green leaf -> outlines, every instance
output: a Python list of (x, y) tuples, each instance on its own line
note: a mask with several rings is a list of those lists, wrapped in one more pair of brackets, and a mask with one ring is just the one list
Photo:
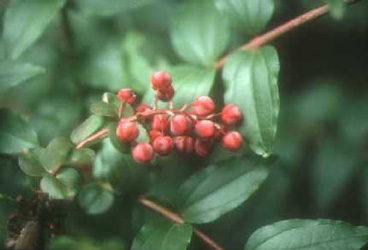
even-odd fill
[(263, 30), (271, 18), (274, 11), (274, 0), (260, 0), (256, 1), (252, 0), (215, 0), (216, 5), (219, 9), (225, 13), (235, 26), (239, 27), (239, 29), (245, 30), (249, 34), (254, 34), (259, 32)]
[(186, 61), (194, 64), (198, 64), (206, 66), (211, 66), (227, 47), (230, 35), (230, 31), (228, 23), (224, 17), (215, 7), (213, 1), (209, 0), (202, 0), (200, 1), (192, 1), (185, 3), (174, 16), (170, 35), (173, 43), (174, 49), (180, 57)]
[(355, 227), (345, 222), (321, 219), (317, 220), (309, 220), (294, 219), (283, 221), (258, 229), (250, 238), (244, 249), (247, 250), (269, 250), (273, 249), (294, 250), (302, 249), (307, 250), (334, 249), (349, 250), (359, 250), (368, 240), (368, 227)]
[(80, 0), (76, 3), (82, 11), (84, 11), (89, 14), (101, 16), (110, 16), (115, 15), (121, 12), (132, 10), (137, 8), (142, 7), (155, 1), (156, 0), (123, 0), (125, 1), (117, 0), (106, 0), (102, 1), (98, 0)]
[(70, 168), (62, 168), (56, 176), (57, 177), (53, 177), (48, 175), (43, 177), (41, 180), (40, 186), (42, 191), (48, 194), (51, 198), (56, 199), (65, 199), (74, 197), (76, 195), (78, 186), (80, 181), (80, 176), (77, 170)]
[(32, 127), (24, 121), (22, 120), (20, 116), (8, 111), (4, 110), (0, 110), (0, 118), (2, 122), (0, 124), (0, 153), (7, 153), (9, 154), (18, 153), (25, 149), (33, 148), (38, 145), (38, 141), (36, 133)]
[(241, 133), (250, 140), (250, 146), (255, 153), (265, 156), (269, 156), (272, 152), (274, 142), (277, 129), (277, 123), (279, 111), (279, 100), (278, 87), (277, 83), (279, 70), (279, 62), (276, 50), (272, 47), (267, 46), (258, 50), (243, 52), (238, 52), (231, 56), (224, 68), (223, 75), (226, 84), (225, 93), (225, 103), (233, 103), (239, 106), (243, 113), (244, 121), (241, 127)]
[[(117, 96), (111, 93), (104, 93), (102, 97), (102, 101), (98, 101), (94, 103), (92, 103), (91, 108), (91, 112), (95, 114), (96, 115), (112, 117), (118, 117), (119, 113), (119, 109), (121, 105), (123, 105), (122, 101), (121, 100), (117, 98)], [(130, 106), (125, 104), (123, 107), (124, 107), (123, 112), (123, 116), (129, 116), (129, 114), (133, 114), (134, 112)]]
[(138, 137), (136, 139), (137, 143), (149, 143), (150, 139), (150, 137), (147, 131), (141, 124), (137, 123), (137, 126), (139, 133)]
[(47, 173), (39, 161), (37, 153), (35, 151), (37, 150), (24, 150), (19, 156), (19, 165), (22, 171), (28, 175), (31, 176), (35, 177), (39, 177), (43, 176)]
[(2, 61), (4, 62), (0, 62), (0, 94), (13, 87), (37, 75), (45, 72), (45, 69), (41, 67), (29, 63), (25, 63), (6, 61)]
[(69, 164), (74, 165), (87, 164), (91, 164), (94, 162), (95, 156), (95, 152), (92, 150), (88, 148), (81, 148), (83, 149), (79, 149), (73, 150), (69, 158), (68, 163)]
[(237, 207), (250, 197), (266, 179), (270, 170), (266, 167), (256, 163), (242, 159), (232, 159), (230, 160), (221, 162), (216, 165), (209, 167), (195, 174), (184, 183), (181, 188), (180, 205), (182, 215), (187, 222), (196, 223), (205, 223), (213, 221), (221, 216)]
[(346, 2), (345, 4), (344, 0), (326, 0), (326, 1), (329, 5), (330, 12), (333, 18), (337, 19), (338, 20), (343, 18), (345, 12), (346, 6)]
[(175, 223), (169, 221), (162, 218), (154, 218), (144, 225), (138, 233), (135, 238), (132, 246), (132, 250), (182, 250), (187, 249), (191, 240), (192, 233), (192, 229), (189, 224), (185, 224), (179, 225)]
[(80, 206), (83, 208), (86, 213), (91, 214), (99, 214), (104, 212), (109, 209), (112, 205), (114, 201), (114, 197), (110, 186), (106, 186), (99, 185), (92, 183), (82, 189), (80, 193), (78, 198)]
[(66, 1), (64, 0), (26, 0), (28, 1), (20, 0), (12, 0), (8, 6), (5, 14), (3, 38), (10, 52), (10, 56), (13, 60), (17, 58), (30, 46), (38, 39), (52, 19), (63, 6)]
[(50, 142), (47, 148), (43, 150), (42, 151), (40, 155), (40, 160), (42, 164), (47, 171), (52, 172), (53, 169), (58, 166), (67, 163), (69, 154), (71, 151), (73, 147), (73, 145), (68, 139), (63, 137), (58, 137), (60, 138), (56, 138)]
[(92, 115), (84, 121), (84, 122), (74, 129), (71, 135), (71, 141), (76, 144), (82, 141), (91, 135), (95, 132), (102, 127), (104, 120), (101, 116), (96, 115)]

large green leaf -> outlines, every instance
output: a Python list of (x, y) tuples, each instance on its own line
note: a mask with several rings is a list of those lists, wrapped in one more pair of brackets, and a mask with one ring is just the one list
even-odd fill
[(102, 127), (104, 120), (101, 116), (96, 115), (92, 115), (84, 121), (84, 122), (74, 129), (70, 137), (72, 142), (76, 144), (82, 141), (91, 135), (95, 132), (100, 128)]
[(39, 177), (43, 176), (47, 173), (41, 164), (38, 157), (37, 150), (38, 149), (34, 150), (26, 150), (20, 154), (19, 159), (19, 165), (22, 171), (28, 175), (31, 176), (35, 177)]
[(211, 66), (221, 54), (224, 50), (227, 47), (230, 35), (230, 31), (228, 23), (224, 17), (215, 7), (213, 1), (209, 0), (203, 0), (199, 1), (190, 1), (184, 4), (174, 16), (171, 31), (171, 36), (174, 48), (178, 55), (183, 59), (191, 63), (207, 66)]
[(4, 25), (4, 29), (3, 38), (10, 52), (10, 57), (14, 59), (18, 58), (28, 47), (32, 45), (43, 32), (51, 20), (63, 6), (66, 1), (64, 0), (26, 0), (28, 1), (20, 0), (12, 0), (6, 10)]
[(266, 25), (272, 16), (274, 9), (274, 0), (256, 0), (258, 1), (250, 0), (215, 0), (216, 6), (226, 14), (233, 23), (241, 29), (246, 31), (249, 34), (253, 34), (261, 31)]
[(9, 112), (5, 110), (0, 110), (0, 117), (1, 121), (0, 126), (0, 153), (6, 153), (10, 154), (14, 153), (18, 153), (25, 149), (33, 148), (38, 145), (38, 141), (36, 133), (32, 127), (23, 120), (17, 115), (13, 113)]
[(266, 179), (269, 173), (269, 169), (265, 166), (249, 161), (242, 159), (233, 159), (227, 161), (223, 161), (214, 166), (211, 166), (195, 174), (181, 186), (180, 201), (181, 213), (186, 221), (194, 223), (206, 223), (215, 220), (221, 216), (237, 207), (250, 197)]
[(52, 172), (55, 168), (68, 162), (68, 157), (69, 155), (72, 151), (73, 145), (68, 139), (63, 137), (59, 137), (51, 141), (46, 149), (43, 149), (40, 155), (40, 160), (42, 164), (47, 171)]
[(265, 47), (257, 50), (244, 52), (239, 52), (231, 56), (224, 69), (223, 76), (226, 84), (225, 99), (225, 103), (234, 103), (240, 107), (244, 116), (244, 121), (241, 130), (242, 134), (250, 140), (250, 147), (258, 154), (265, 156), (271, 155), (276, 134), (279, 109), (279, 98), (277, 81), (279, 70), (279, 62), (276, 50), (271, 47)]
[(4, 62), (0, 62), (0, 94), (5, 91), (31, 78), (37, 75), (45, 72), (44, 68), (27, 63), (14, 62), (8, 61), (2, 61)]
[(339, 221), (327, 220), (322, 219), (318, 220), (309, 220), (294, 219), (283, 221), (258, 229), (250, 238), (244, 249), (247, 250), (301, 250), (319, 250), (324, 249), (347, 250), (359, 250), (368, 240), (368, 227), (355, 227), (347, 223)]
[(79, 195), (79, 203), (84, 210), (89, 214), (99, 214), (104, 212), (111, 207), (114, 201), (114, 197), (110, 185), (102, 183), (98, 184), (93, 183), (84, 187), (81, 191)]
[(185, 224), (179, 225), (169, 221), (162, 218), (152, 218), (148, 223), (143, 226), (135, 238), (132, 246), (132, 250), (186, 250), (191, 240), (192, 232), (191, 226), (189, 224)]

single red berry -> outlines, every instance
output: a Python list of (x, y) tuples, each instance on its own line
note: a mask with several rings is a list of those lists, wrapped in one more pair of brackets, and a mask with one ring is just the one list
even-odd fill
[(124, 142), (131, 142), (137, 138), (139, 134), (139, 131), (137, 127), (135, 122), (125, 121), (127, 120), (121, 120), (118, 125), (116, 130), (116, 134), (119, 139)]
[(151, 125), (152, 130), (155, 130), (163, 132), (163, 133), (167, 131), (169, 127), (169, 121), (167, 115), (163, 114), (157, 114), (159, 115), (155, 115), (153, 118)]
[(156, 138), (153, 143), (153, 147), (155, 151), (155, 152), (162, 156), (164, 156), (170, 154), (171, 151), (173, 146), (173, 141), (171, 137), (167, 136), (160, 136)]
[(156, 130), (152, 130), (149, 132), (150, 138), (150, 143), (153, 144), (153, 143), (157, 137), (163, 136), (164, 134), (160, 131)]
[(159, 90), (169, 88), (167, 87), (171, 86), (172, 80), (171, 75), (164, 71), (158, 71), (151, 75), (151, 85), (154, 90)]
[(190, 122), (187, 116), (183, 114), (179, 114), (177, 115), (176, 115), (171, 119), (170, 128), (172, 134), (177, 136), (186, 134), (190, 129)]
[(135, 146), (132, 151), (132, 156), (134, 160), (140, 163), (147, 163), (151, 161), (154, 155), (154, 151), (151, 145), (147, 143), (140, 143)]
[(222, 144), (224, 148), (231, 150), (237, 150), (241, 148), (243, 144), (243, 140), (241, 135), (239, 132), (235, 131), (230, 131), (223, 136), (222, 140)]
[(210, 97), (206, 96), (200, 96), (199, 98), (198, 96), (192, 104), (192, 110), (193, 114), (200, 116), (206, 116), (211, 114), (215, 109), (215, 105), (213, 101)]
[(209, 120), (200, 120), (202, 121), (198, 121), (195, 126), (195, 130), (197, 135), (202, 138), (210, 138), (214, 136), (215, 134), (215, 126), (213, 122)]
[(151, 109), (147, 104), (143, 103), (142, 103), (136, 108), (135, 112), (136, 110), (136, 113), (142, 113), (146, 111), (151, 110)]
[(130, 89), (129, 88), (125, 88), (118, 91), (120, 92), (117, 93), (117, 97), (122, 101), (127, 103), (132, 104), (136, 102), (136, 96), (134, 92)]
[(206, 156), (210, 152), (212, 144), (206, 141), (205, 141), (198, 139), (195, 142), (194, 147), (196, 154), (202, 157)]
[(236, 105), (232, 104), (227, 104), (223, 109), (221, 115), (221, 119), (225, 125), (229, 125), (230, 126), (239, 124), (242, 118), (242, 114), (240, 110)]
[(176, 136), (178, 137), (174, 137), (173, 141), (176, 149), (179, 153), (182, 153), (189, 154), (193, 152), (194, 144), (194, 142), (192, 138), (188, 136)]
[(156, 91), (156, 98), (160, 100), (165, 102), (170, 101), (173, 97), (175, 93), (175, 92), (172, 86), (169, 86), (168, 88)]

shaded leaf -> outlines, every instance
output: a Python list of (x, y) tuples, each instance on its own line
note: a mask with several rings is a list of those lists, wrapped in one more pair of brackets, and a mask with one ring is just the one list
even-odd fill
[(4, 62), (0, 62), (0, 94), (9, 89), (33, 77), (37, 75), (45, 72), (45, 69), (41, 67), (29, 63), (25, 63), (6, 61), (2, 61)]
[(247, 250), (273, 250), (271, 249), (296, 250), (300, 249), (309, 250), (331, 249), (352, 250), (359, 250), (368, 240), (368, 227), (355, 227), (345, 222), (321, 219), (317, 220), (309, 220), (293, 219), (289, 220), (283, 221), (258, 229), (250, 238), (244, 249)]
[(102, 117), (97, 115), (92, 115), (84, 121), (84, 122), (74, 129), (70, 137), (72, 142), (76, 144), (81, 141), (82, 141), (91, 135), (95, 132), (100, 128), (102, 127), (104, 121)]
[(254, 34), (259, 32), (263, 30), (268, 22), (271, 18), (274, 11), (274, 0), (260, 0), (256, 1), (252, 0), (215, 0), (216, 6), (225, 13), (234, 24), (240, 29), (244, 30), (249, 34)]
[(277, 129), (277, 122), (279, 111), (279, 100), (278, 87), (277, 83), (279, 70), (279, 62), (276, 50), (272, 47), (268, 46), (257, 50), (245, 52), (238, 52), (231, 56), (224, 68), (223, 75), (226, 84), (225, 99), (225, 103), (233, 103), (239, 106), (243, 113), (244, 117), (244, 121), (241, 127), (242, 134), (250, 140), (250, 146), (255, 153), (265, 156), (271, 155), (272, 151)]
[(95, 152), (92, 150), (88, 148), (83, 148), (81, 149), (77, 149), (73, 150), (69, 158), (68, 163), (69, 164), (75, 165), (86, 164), (91, 164), (94, 162), (95, 156)]
[(31, 176), (36, 177), (40, 177), (46, 174), (48, 174), (47, 173), (41, 164), (38, 158), (38, 156), (34, 150), (24, 150), (19, 156), (19, 165), (22, 171), (28, 175)]
[(344, 0), (324, 0), (329, 4), (330, 12), (333, 18), (338, 19), (344, 18), (343, 17), (345, 12), (346, 6), (346, 2), (345, 4)]
[(132, 246), (132, 250), (183, 250), (187, 248), (191, 240), (192, 233), (192, 229), (189, 224), (185, 224), (179, 225), (170, 221), (166, 220), (162, 218), (153, 218), (141, 228), (140, 232), (136, 236)]
[(21, 152), (24, 149), (34, 148), (38, 145), (38, 141), (36, 133), (32, 127), (23, 120), (22, 120), (20, 116), (13, 113), (5, 110), (0, 110), (0, 117), (1, 121), (0, 126), (0, 152), (9, 154)]
[(66, 1), (64, 0), (26, 0), (28, 1), (20, 0), (12, 0), (8, 6), (5, 14), (3, 38), (10, 52), (10, 57), (14, 59), (18, 58), (22, 53), (38, 39), (52, 19), (62, 7)]
[(111, 188), (112, 187), (99, 185), (93, 183), (81, 189), (78, 199), (80, 205), (84, 210), (86, 213), (91, 214), (99, 214), (104, 212), (109, 209), (112, 205), (114, 200), (114, 197)]
[(194, 64), (198, 64), (206, 66), (211, 66), (227, 47), (230, 35), (230, 30), (228, 24), (222, 14), (215, 8), (214, 3), (210, 0), (202, 0), (200, 1), (190, 1), (185, 3), (174, 16), (171, 31), (170, 33), (174, 48), (179, 56), (186, 61)]
[(270, 170), (266, 167), (251, 161), (233, 158), (233, 159), (221, 162), (216, 165), (209, 167), (195, 174), (182, 185), (180, 194), (180, 206), (182, 215), (187, 222), (196, 223), (205, 223), (213, 221), (221, 216), (237, 207), (250, 197), (266, 179)]
[(58, 137), (60, 138), (56, 138), (50, 142), (46, 149), (42, 150), (41, 154), (40, 155), (40, 160), (45, 169), (50, 172), (56, 167), (64, 164), (68, 161), (68, 157), (71, 152), (73, 145), (68, 139), (63, 137)]
[(55, 177), (48, 175), (43, 177), (41, 181), (40, 186), (41, 190), (49, 195), (52, 199), (64, 199), (71, 198), (76, 195), (78, 185), (80, 181), (80, 176), (77, 170), (70, 168), (62, 168), (59, 172)]

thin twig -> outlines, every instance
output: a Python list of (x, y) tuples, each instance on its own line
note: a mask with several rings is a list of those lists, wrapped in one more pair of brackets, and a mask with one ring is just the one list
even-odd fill
[[(322, 6), (307, 12), (267, 32), (259, 36), (244, 44), (234, 51), (240, 50), (245, 51), (255, 49), (274, 40), (283, 34), (296, 28), (307, 22), (315, 19), (324, 15), (328, 13), (330, 9), (328, 5), (324, 5)], [(229, 57), (229, 54), (220, 59), (214, 64), (214, 68), (217, 69), (222, 68)], [(358, 0), (344, 0), (348, 4), (352, 4), (358, 2)]]
[[(151, 209), (165, 217), (176, 223), (180, 225), (184, 223), (185, 221), (177, 214), (158, 204), (144, 197), (140, 197), (138, 201), (140, 204), (146, 207)], [(225, 250), (215, 242), (208, 236), (199, 230), (192, 226), (192, 228), (193, 232), (209, 246), (213, 249), (218, 250)]]
[(75, 148), (78, 149), (82, 148), (83, 147), (88, 143), (100, 138), (108, 134), (109, 130), (108, 128), (105, 128), (98, 131), (77, 144)]

